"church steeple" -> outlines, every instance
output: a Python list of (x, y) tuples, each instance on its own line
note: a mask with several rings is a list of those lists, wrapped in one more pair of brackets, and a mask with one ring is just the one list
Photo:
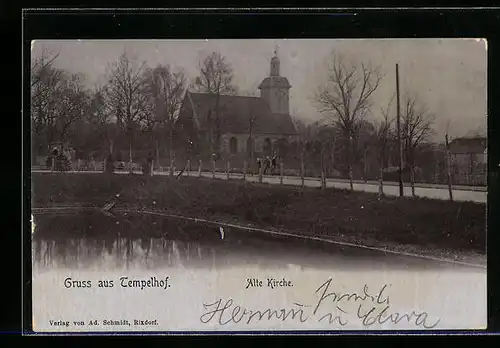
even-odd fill
[(279, 76), (280, 72), (280, 61), (277, 55), (277, 47), (276, 45), (274, 52), (274, 56), (271, 60), (271, 63), (270, 76)]
[(265, 100), (268, 104), (272, 113), (279, 114), (289, 114), (289, 91), (291, 87), (286, 77), (280, 75), (280, 61), (275, 47), (274, 55), (271, 59), (270, 66), (270, 76), (264, 78), (264, 79), (259, 86), (261, 98)]

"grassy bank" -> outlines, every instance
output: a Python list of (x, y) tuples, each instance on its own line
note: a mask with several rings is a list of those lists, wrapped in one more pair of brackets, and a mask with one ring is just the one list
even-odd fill
[(455, 202), (417, 198), (386, 197), (379, 199), (376, 194), (334, 189), (323, 190), (312, 188), (245, 183), (234, 180), (230, 181), (183, 177), (179, 180), (162, 177), (146, 177), (131, 175), (32, 173), (32, 206), (39, 207), (79, 203), (103, 205), (115, 195), (120, 194), (119, 205), (156, 209), (165, 209), (170, 212), (190, 216), (231, 220), (260, 226), (281, 228), (319, 236), (346, 237), (351, 240), (417, 245), (457, 251), (471, 251), (485, 253), (486, 227), (486, 205), (472, 202)]

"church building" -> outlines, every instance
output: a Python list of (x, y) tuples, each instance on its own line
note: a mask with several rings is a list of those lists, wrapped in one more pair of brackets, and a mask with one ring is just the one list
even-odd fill
[[(273, 155), (284, 156), (289, 144), (298, 140), (298, 133), (289, 113), (289, 93), (291, 86), (286, 77), (280, 75), (280, 61), (275, 52), (270, 63), (270, 74), (259, 84), (260, 97), (225, 95), (219, 95), (219, 127), (220, 141), (219, 148), (222, 155), (250, 154), (253, 145), (255, 155)], [(208, 140), (209, 126), (209, 119), (215, 115), (216, 95), (205, 93), (193, 93), (187, 90), (179, 115), (176, 128), (189, 129), (191, 134), (190, 139)]]

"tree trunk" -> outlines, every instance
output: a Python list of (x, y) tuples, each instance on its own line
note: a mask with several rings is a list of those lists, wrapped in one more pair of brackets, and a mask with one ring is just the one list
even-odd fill
[(251, 168), (252, 175), (256, 174), (255, 173), (255, 149), (254, 151), (255, 146), (253, 137), (252, 136), (250, 143), (251, 141), (251, 159), (252, 163)]
[(416, 196), (415, 191), (415, 167), (413, 163), (413, 161), (410, 167), (410, 179), (411, 185), (412, 197), (414, 197)]
[(349, 181), (350, 185), (350, 190), (353, 191), (353, 176), (352, 167), (351, 163), (349, 163), (348, 168)]
[(335, 157), (336, 141), (336, 137), (333, 138), (331, 153), (330, 174), (333, 175), (335, 168)]
[(348, 171), (348, 175), (350, 187), (351, 191), (353, 191), (353, 174), (352, 170), (353, 154), (352, 138), (350, 133), (348, 132), (347, 131), (348, 143), (347, 149), (348, 155), (347, 153)]
[(219, 110), (220, 98), (220, 93), (217, 93), (216, 98), (216, 111), (215, 109), (216, 116), (215, 135), (215, 142), (214, 147), (215, 153), (219, 154), (220, 136), (221, 136), (220, 131), (220, 114)]
[(132, 163), (132, 141), (130, 137), (129, 140), (129, 173), (132, 173), (133, 172)]
[(280, 184), (283, 184), (284, 171), (284, 167), (283, 162), (280, 161)]
[(160, 166), (160, 157), (159, 142), (157, 139), (155, 143), (156, 147), (156, 165), (158, 169), (156, 170), (159, 170)]
[(320, 165), (321, 183), (321, 187), (322, 189), (326, 189), (326, 177), (325, 173), (324, 154), (324, 143), (322, 142), (321, 150)]
[(247, 144), (249, 143), (251, 147), (250, 150), (250, 156), (251, 162), (250, 171), (251, 175), (254, 175), (255, 173), (255, 157), (254, 148), (255, 146), (253, 136), (253, 122), (254, 122), (251, 118), (249, 126), (249, 142), (247, 142)]
[(364, 173), (363, 174), (364, 181), (366, 184), (367, 180), (367, 149), (365, 146), (363, 157), (364, 155), (363, 162), (363, 169)]
[(261, 182), (262, 184), (263, 176), (263, 169), (264, 165), (261, 161), (261, 164), (259, 168), (258, 179), (260, 184)]
[(301, 146), (301, 155), (300, 159), (301, 163), (300, 162), (301, 167), (300, 168), (301, 182), (301, 186), (304, 187), (305, 182), (304, 178), (305, 174), (304, 161), (304, 154), (303, 143)]
[(446, 154), (446, 160), (448, 188), (450, 200), (453, 201), (452, 183), (451, 174), (451, 163), (449, 150), (448, 135), (445, 136)]
[(471, 153), (470, 156), (470, 177), (471, 179), (469, 183), (470, 185), (475, 186), (475, 173), (474, 166), (475, 168), (474, 158), (474, 154)]
[(434, 184), (438, 184), (438, 179), (439, 165), (436, 159), (434, 159)]
[(382, 159), (379, 163), (379, 195), (382, 196), (384, 195), (383, 188), (383, 162)]
[(173, 158), (173, 128), (171, 124), (169, 134), (169, 155), (170, 171), (170, 175), (172, 176), (174, 175), (174, 171), (173, 164), (174, 163)]

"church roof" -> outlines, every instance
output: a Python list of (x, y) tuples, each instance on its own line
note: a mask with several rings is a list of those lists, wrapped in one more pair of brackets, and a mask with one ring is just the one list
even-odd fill
[(485, 137), (465, 137), (461, 138), (457, 138), (450, 142), (449, 147), (451, 153), (456, 154), (463, 153), (461, 154), (468, 153), (484, 153), (484, 150), (487, 148), (486, 139)]
[(263, 89), (272, 87), (287, 88), (291, 88), (291, 86), (287, 78), (282, 76), (267, 76), (261, 83), (258, 88)]
[[(266, 101), (258, 97), (219, 95), (219, 102), (222, 133), (248, 133), (250, 128), (249, 124), (251, 119), (255, 119), (252, 131), (256, 134), (270, 134), (293, 135), (297, 134), (295, 127), (291, 118), (288, 114), (279, 114), (271, 113), (270, 108)], [(215, 113), (216, 94), (200, 93), (190, 93), (185, 97), (179, 118), (188, 117), (192, 116), (196, 118), (200, 129), (206, 129), (207, 119), (209, 112)], [(195, 113), (191, 113), (192, 105), (195, 109)]]

